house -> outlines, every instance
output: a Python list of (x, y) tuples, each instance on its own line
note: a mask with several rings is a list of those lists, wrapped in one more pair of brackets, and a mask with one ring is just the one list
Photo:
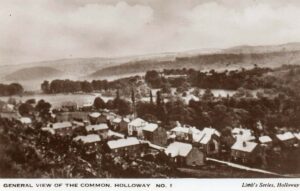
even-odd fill
[(85, 111), (91, 111), (92, 110), (94, 105), (93, 106), (93, 102), (87, 102), (82, 105), (82, 110)]
[(205, 127), (200, 133), (198, 133), (193, 135), (193, 140), (195, 143), (199, 143), (200, 146), (207, 155), (211, 155), (218, 154), (220, 151), (220, 138), (221, 134), (215, 129), (210, 127), (210, 128)]
[(78, 136), (73, 139), (73, 141), (78, 142), (82, 142), (84, 146), (85, 153), (88, 154), (93, 154), (97, 151), (99, 147), (99, 143), (101, 142), (101, 139), (99, 135), (95, 134), (88, 134), (90, 135), (82, 136)]
[(237, 140), (233, 146), (231, 148), (231, 156), (233, 160), (237, 160), (242, 162), (243, 163), (251, 163), (255, 162), (260, 153), (259, 154), (259, 150), (258, 143), (246, 141), (241, 140)]
[(130, 122), (131, 121), (127, 118), (119, 117), (116, 118), (112, 120), (112, 125), (115, 131), (117, 131), (123, 133), (127, 133), (128, 131), (128, 125)]
[(78, 136), (73, 139), (73, 140), (79, 142), (77, 141), (81, 141), (83, 144), (91, 146), (96, 146), (101, 140), (100, 136), (97, 134), (88, 134), (90, 135), (82, 136)]
[(140, 118), (137, 118), (133, 120), (128, 124), (128, 135), (131, 136), (143, 137), (143, 127), (145, 127), (147, 123), (147, 122)]
[(125, 135), (111, 130), (109, 130), (108, 133), (108, 137), (112, 139), (126, 138), (125, 137)]
[(117, 119), (117, 115), (116, 114), (112, 112), (107, 112), (109, 113), (103, 114), (105, 115), (107, 120), (110, 122), (112, 122), (116, 117)]
[(292, 134), (294, 133), (288, 132), (284, 132), (286, 133), (278, 134), (277, 133), (276, 137), (281, 144), (281, 146), (287, 147), (291, 147), (292, 146), (296, 143), (297, 143), (296, 137)]
[(179, 142), (172, 142), (165, 150), (165, 154), (170, 157), (170, 158), (172, 161), (173, 162), (180, 166), (196, 166), (203, 165), (204, 163), (205, 156), (203, 152), (198, 148), (197, 147), (193, 147), (192, 144)]
[(108, 141), (107, 144), (109, 150), (112, 155), (116, 157), (117, 156), (123, 156), (136, 157), (140, 155), (145, 152), (145, 150), (148, 144), (142, 143), (135, 137), (130, 137), (126, 138)]
[(100, 135), (102, 139), (107, 139), (108, 135), (108, 131), (109, 129), (107, 124), (105, 123), (100, 123), (102, 124), (90, 125), (86, 126), (85, 128), (88, 133), (96, 134)]
[(31, 126), (32, 122), (31, 118), (27, 117), (22, 117), (21, 116), (20, 121), (24, 126)]
[(298, 144), (300, 143), (300, 132), (296, 132), (298, 133), (293, 133), (293, 134), (297, 140)]
[(73, 130), (72, 125), (72, 123), (70, 122), (64, 121), (66, 122), (60, 122), (54, 123), (49, 125), (49, 127), (53, 129), (56, 135), (57, 134), (62, 136), (67, 135), (71, 135)]
[(107, 114), (96, 112), (91, 113), (89, 115), (89, 119), (91, 123), (92, 124), (107, 123), (109, 119), (108, 118)]
[(174, 138), (179, 141), (187, 141), (192, 143), (194, 138), (195, 137), (202, 132), (198, 129), (194, 127), (188, 127), (184, 125), (185, 126), (178, 125), (178, 126), (170, 130), (170, 133), (169, 138)]
[(67, 121), (74, 121), (72, 120), (80, 121), (84, 121), (88, 120), (88, 113), (86, 112), (78, 111), (75, 111), (71, 112), (61, 112), (56, 114), (56, 119), (58, 122)]
[(239, 127), (241, 128), (235, 128), (232, 130), (232, 134), (233, 136), (236, 140), (249, 141), (254, 141), (255, 139), (256, 138), (252, 135), (252, 131), (250, 129), (246, 129)]
[(143, 128), (143, 135), (144, 139), (145, 139), (156, 145), (158, 145), (162, 146), (166, 145), (167, 141), (167, 134), (166, 130), (157, 124), (153, 123), (147, 123)]
[(258, 139), (260, 144), (263, 146), (270, 148), (271, 147), (273, 142), (272, 141), (271, 137), (266, 135), (264, 136), (260, 136)]

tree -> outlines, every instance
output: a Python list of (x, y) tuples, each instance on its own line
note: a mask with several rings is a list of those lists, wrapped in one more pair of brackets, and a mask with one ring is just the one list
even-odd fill
[(171, 86), (169, 82), (166, 82), (162, 84), (161, 92), (162, 90), (162, 92), (167, 94), (171, 93)]
[(158, 106), (160, 106), (162, 102), (161, 93), (160, 91), (157, 91), (156, 104)]
[(202, 97), (203, 100), (208, 101), (212, 100), (214, 97), (214, 96), (210, 89), (206, 89)]
[(151, 89), (150, 92), (150, 103), (153, 104), (153, 97)]
[(150, 70), (152, 71), (147, 71), (145, 77), (145, 81), (150, 87), (155, 88), (160, 88), (162, 84), (162, 80), (158, 72), (154, 70)]
[(38, 113), (39, 111), (40, 116), (44, 119), (46, 119), (50, 116), (50, 112), (51, 104), (47, 102), (46, 102), (42, 99), (41, 101), (40, 99), (35, 107), (35, 109)]
[(119, 99), (118, 102), (117, 107), (116, 109), (118, 110), (118, 114), (122, 116), (124, 116), (130, 114), (131, 112), (130, 102), (127, 101), (122, 99)]
[(81, 83), (81, 88), (83, 92), (92, 92), (93, 91), (93, 87), (92, 87), (91, 83), (87, 82), (89, 81), (85, 81)]
[(41, 88), (44, 93), (50, 93), (50, 86), (49, 81), (45, 80), (41, 85)]
[(33, 106), (31, 104), (27, 103), (23, 103), (19, 106), (18, 110), (20, 114), (20, 115), (25, 116), (27, 116), (32, 115), (32, 114), (34, 110)]
[(106, 105), (104, 101), (104, 100), (99, 97), (96, 97), (94, 101), (94, 107), (97, 109), (104, 109)]
[(131, 100), (133, 104), (134, 106), (135, 104), (135, 93), (132, 87), (131, 92)]

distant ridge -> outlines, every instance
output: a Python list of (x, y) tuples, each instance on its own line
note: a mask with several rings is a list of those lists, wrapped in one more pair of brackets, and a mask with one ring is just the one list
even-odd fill
[(34, 80), (37, 79), (44, 79), (58, 77), (62, 75), (64, 73), (56, 69), (50, 67), (46, 67), (40, 66), (38, 67), (33, 67), (21, 69), (14, 72), (10, 74), (5, 76), (5, 79), (11, 81)]
[(300, 50), (300, 43), (287, 43), (287, 44), (259, 46), (250, 46), (246, 45), (233, 47), (225, 49), (205, 49), (176, 52), (169, 52), (119, 57), (113, 58), (104, 57), (82, 58), (75, 58), (54, 60), (15, 65), (7, 66), (0, 66), (0, 79), (5, 80), (25, 80), (46, 79), (58, 76), (62, 78), (79, 79), (87, 79), (98, 78), (108, 76), (116, 76), (126, 74), (130, 74), (141, 73), (151, 69), (178, 68), (213, 69), (234, 69), (242, 67), (249, 67), (255, 65), (262, 66), (275, 67), (284, 64), (299, 64)]

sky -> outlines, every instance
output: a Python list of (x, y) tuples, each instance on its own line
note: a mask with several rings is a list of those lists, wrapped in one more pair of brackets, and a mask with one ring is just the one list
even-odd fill
[(52, 60), (66, 58), (95, 57), (119, 57), (131, 55), (149, 54), (165, 52), (176, 52), (201, 49), (223, 48), (241, 45), (281, 44), (291, 42), (300, 42), (300, 0), (294, 0), (169, 0), (34, 0), (0, 0), (0, 65), (7, 65), (46, 60)]

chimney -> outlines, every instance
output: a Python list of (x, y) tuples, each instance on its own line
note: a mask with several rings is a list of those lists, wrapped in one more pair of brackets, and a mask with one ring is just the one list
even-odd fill
[(243, 141), (243, 147), (246, 147), (246, 143), (247, 142)]

